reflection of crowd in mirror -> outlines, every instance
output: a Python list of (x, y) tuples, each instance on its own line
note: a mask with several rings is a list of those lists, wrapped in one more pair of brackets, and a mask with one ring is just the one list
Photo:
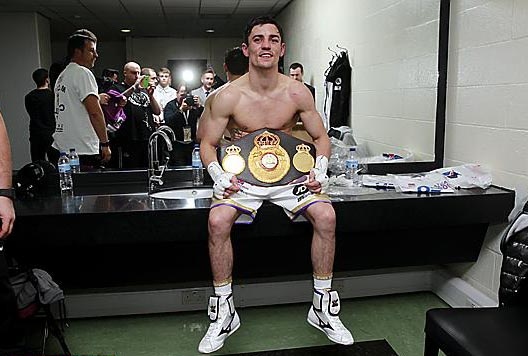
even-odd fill
[[(111, 142), (113, 149), (116, 152), (110, 166), (114, 168), (145, 168), (148, 162), (147, 155), (148, 139), (156, 127), (153, 115), (160, 115), (160, 109), (158, 104), (154, 97), (154, 91), (157, 84), (157, 77), (156, 72), (149, 68), (145, 68), (142, 73), (140, 65), (134, 62), (127, 62), (124, 67), (124, 78), (123, 82), (114, 84), (111, 88), (123, 94), (127, 99), (124, 109), (126, 119), (121, 126), (113, 135)], [(147, 74), (151, 77), (146, 82), (143, 80)]]
[(173, 145), (173, 150), (171, 153), (171, 165), (191, 165), (191, 155), (196, 139), (196, 135), (197, 123), (204, 108), (198, 104), (198, 98), (188, 93), (186, 85), (182, 82), (178, 87), (176, 99), (170, 101), (165, 108), (164, 113), (165, 123), (172, 128), (175, 134), (176, 141)]
[[(122, 75), (118, 70), (106, 67), (102, 72), (101, 77), (96, 79), (97, 91), (100, 106), (104, 115), (109, 143), (108, 151), (112, 153), (110, 161), (101, 166), (100, 159), (92, 164), (92, 169), (101, 167), (122, 169), (146, 168), (148, 164), (148, 138), (161, 125), (166, 124), (175, 130), (176, 137), (170, 165), (190, 165), (192, 148), (196, 140), (196, 129), (208, 95), (225, 83), (209, 64), (201, 74), (201, 85), (197, 88), (190, 87), (184, 82), (177, 88), (172, 86), (172, 77), (169, 69), (161, 65), (157, 71), (151, 68), (141, 68), (139, 63), (129, 62), (124, 65)], [(55, 80), (65, 69), (71, 61), (70, 53), (65, 59), (54, 63), (50, 69), (50, 80)], [(98, 156), (108, 145), (105, 137), (97, 145)], [(83, 147), (86, 143), (77, 143), (71, 147), (65, 147), (64, 149)], [(119, 116), (118, 125), (114, 125), (115, 116)], [(44, 155), (46, 149), (39, 149), (39, 154)], [(55, 157), (49, 160), (54, 163)], [(149, 80), (143, 81), (147, 75)], [(122, 76), (122, 81), (118, 78)], [(113, 110), (109, 110), (111, 105)], [(95, 149), (91, 153), (95, 154)]]

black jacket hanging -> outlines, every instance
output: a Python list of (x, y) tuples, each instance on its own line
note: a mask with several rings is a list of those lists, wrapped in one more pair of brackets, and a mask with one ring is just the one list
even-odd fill
[(325, 113), (330, 127), (338, 127), (348, 125), (350, 113), (351, 83), (351, 75), (352, 71), (347, 52), (343, 50), (331, 64), (330, 68), (328, 68), (325, 79), (326, 94), (325, 103)]

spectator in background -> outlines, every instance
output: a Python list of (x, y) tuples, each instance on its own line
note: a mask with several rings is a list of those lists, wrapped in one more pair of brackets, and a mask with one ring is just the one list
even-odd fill
[(118, 82), (118, 74), (119, 74), (118, 70), (110, 68), (105, 68), (102, 73), (102, 78), (98, 79), (98, 83), (99, 93), (104, 93), (108, 91), (113, 84)]
[[(160, 115), (160, 110), (159, 105), (153, 95), (156, 84), (156, 74), (151, 68), (146, 68), (142, 71), (138, 63), (132, 62), (127, 62), (124, 67), (124, 81), (121, 83), (117, 83), (111, 88), (121, 93), (128, 99), (124, 109), (127, 118), (115, 134), (115, 138), (111, 146), (119, 150), (119, 155), (113, 159), (111, 166), (121, 168), (146, 168), (148, 164), (148, 139), (155, 129), (155, 125), (153, 115)], [(152, 75), (146, 88), (141, 86), (142, 79), (147, 75)]]
[(315, 101), (315, 95), (316, 95), (314, 87), (307, 83), (306, 84), (303, 80), (304, 69), (302, 64), (295, 62), (290, 65), (289, 70), (289, 75), (291, 78), (300, 82), (304, 82), (304, 83), (305, 85), (310, 91)]
[(79, 156), (81, 168), (97, 168), (112, 158), (106, 129), (106, 125), (100, 104), (96, 79), (91, 71), (98, 56), (96, 48), (97, 38), (93, 33), (85, 29), (75, 31), (69, 38), (67, 46), (68, 56), (72, 60), (61, 73), (57, 79), (55, 90), (55, 108), (56, 128), (53, 137), (53, 146), (56, 150), (54, 158), (49, 157), (54, 163), (58, 161), (59, 152), (75, 148)]
[(197, 107), (195, 97), (188, 95), (185, 84), (178, 85), (178, 97), (167, 104), (164, 111), (165, 123), (175, 131), (176, 141), (173, 145), (173, 150), (170, 155), (171, 159), (169, 164), (178, 166), (183, 165), (191, 165), (191, 155), (196, 139), (196, 133), (198, 121), (201, 115), (202, 109)]
[[(49, 87), (50, 81), (48, 71), (43, 68), (39, 68), (32, 73), (32, 78), (36, 85), (36, 89), (29, 92), (25, 97), (25, 108), (30, 118), (29, 127), (30, 154), (32, 162), (33, 161), (50, 159), (54, 152), (52, 147), (53, 139), (53, 134), (55, 130), (54, 101), (54, 96)], [(56, 164), (56, 162), (51, 163)]]
[(154, 97), (158, 103), (161, 111), (160, 115), (155, 115), (154, 119), (157, 124), (162, 124), (166, 121), (164, 121), (163, 113), (166, 106), (170, 101), (176, 99), (177, 93), (175, 89), (170, 86), (171, 82), (171, 73), (168, 68), (162, 67), (158, 72), (158, 82), (159, 82), (154, 91)]
[(213, 86), (215, 74), (213, 68), (208, 68), (203, 72), (201, 76), (201, 80), (202, 86), (192, 91), (192, 95), (198, 97), (198, 105), (203, 106), (205, 102), (207, 97), (213, 90), (212, 86)]

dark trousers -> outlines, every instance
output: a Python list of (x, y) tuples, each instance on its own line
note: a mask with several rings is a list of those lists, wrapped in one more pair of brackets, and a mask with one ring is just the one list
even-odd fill
[(54, 149), (52, 148), (53, 138), (49, 137), (50, 138), (30, 138), (30, 151), (31, 161), (34, 162), (38, 160), (47, 160), (56, 165), (56, 162), (51, 161), (50, 155), (54, 155), (53, 154)]

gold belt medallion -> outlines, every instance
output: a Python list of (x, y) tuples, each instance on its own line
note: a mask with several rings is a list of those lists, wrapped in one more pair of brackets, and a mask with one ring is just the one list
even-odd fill
[(280, 146), (280, 137), (266, 130), (266, 131), (254, 137), (254, 146), (250, 152), (248, 159), (248, 168), (252, 175), (258, 180), (265, 183), (274, 183), (280, 181), (288, 172), (290, 168), (290, 157), (284, 148)]
[(226, 156), (222, 160), (222, 168), (227, 172), (237, 175), (244, 171), (246, 165), (244, 158), (240, 154), (241, 150), (240, 146), (232, 145), (225, 148)]
[(314, 159), (310, 153), (311, 147), (305, 144), (301, 144), (296, 146), (297, 153), (293, 156), (293, 165), (299, 172), (306, 173), (310, 171), (310, 169), (314, 167)]

